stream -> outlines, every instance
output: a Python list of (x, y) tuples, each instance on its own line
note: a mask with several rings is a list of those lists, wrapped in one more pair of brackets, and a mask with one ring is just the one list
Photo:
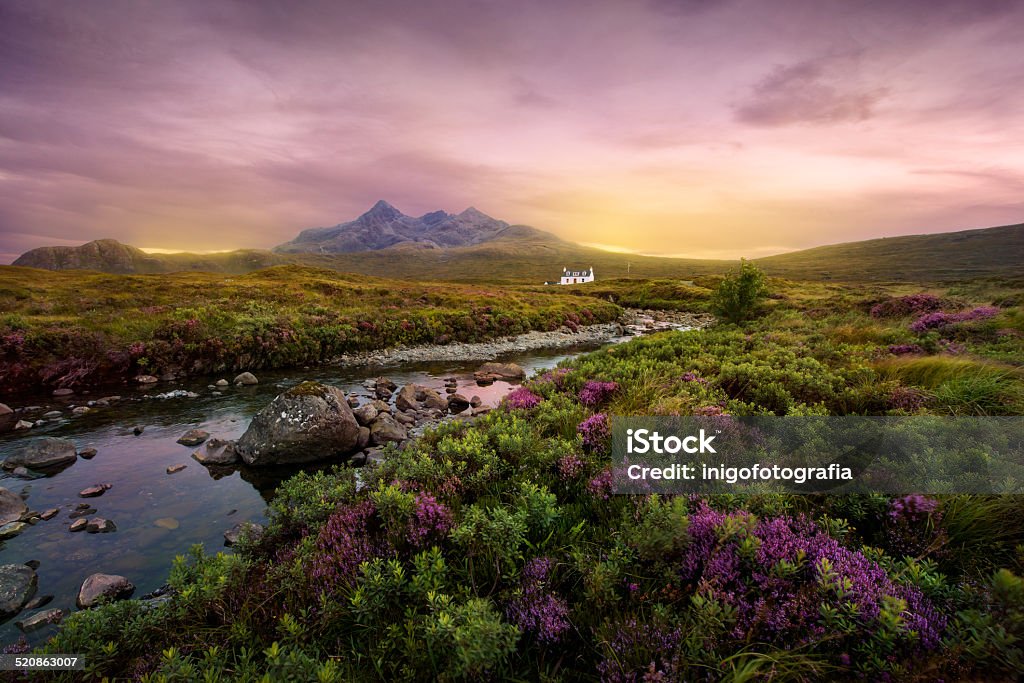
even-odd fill
[[(190, 457), (194, 450), (176, 442), (189, 429), (202, 428), (218, 439), (235, 439), (244, 432), (251, 418), (280, 392), (304, 380), (317, 380), (359, 395), (362, 402), (370, 401), (363, 380), (386, 375), (400, 386), (409, 383), (423, 384), (444, 395), (444, 378), (457, 377), (460, 394), (480, 397), (485, 405), (494, 406), (514, 385), (501, 381), (479, 387), (472, 377), (480, 361), (452, 361), (383, 367), (321, 367), (305, 370), (258, 373), (259, 385), (211, 390), (212, 379), (162, 383), (144, 388), (105, 389), (63, 399), (26, 397), (17, 405), (38, 405), (30, 420), (59, 409), (61, 414), (32, 429), (0, 434), (0, 461), (22, 448), (29, 440), (46, 435), (71, 439), (78, 449), (95, 448), (98, 454), (45, 477), (25, 479), (4, 471), (0, 485), (25, 498), (30, 510), (38, 512), (59, 507), (57, 516), (28, 527), (20, 534), (0, 543), (0, 565), (39, 561), (37, 596), (55, 596), (45, 608), (74, 612), (77, 592), (84, 578), (96, 572), (123, 575), (135, 584), (137, 598), (163, 586), (173, 559), (198, 542), (210, 553), (224, 548), (224, 531), (243, 521), (265, 522), (266, 504), (281, 481), (299, 471), (299, 467), (267, 469), (235, 468), (228, 476), (218, 476)], [(581, 347), (541, 350), (504, 356), (498, 360), (519, 363), (529, 375), (601, 345), (592, 343)], [(97, 511), (88, 515), (107, 518), (117, 525), (114, 533), (69, 533), (70, 514), (81, 503), (88, 503)], [(0, 625), (0, 643), (9, 644), (23, 635), (14, 623), (35, 611), (25, 610)], [(121, 401), (74, 416), (69, 407), (111, 394), (121, 394)], [(113, 485), (101, 497), (82, 499), (78, 491), (101, 482)], [(57, 626), (47, 626), (25, 635), (32, 645), (51, 637)], [(178, 390), (194, 392), (198, 397), (144, 398)], [(186, 464), (185, 469), (169, 475), (166, 468)], [(145, 427), (140, 435), (133, 433), (136, 426)]]

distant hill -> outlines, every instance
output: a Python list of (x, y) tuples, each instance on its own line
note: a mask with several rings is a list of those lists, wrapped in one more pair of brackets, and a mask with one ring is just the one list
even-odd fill
[(52, 270), (89, 270), (120, 274), (149, 274), (188, 271), (220, 272), (238, 274), (286, 263), (286, 259), (267, 251), (246, 249), (223, 253), (207, 254), (178, 253), (174, 254), (149, 254), (137, 248), (112, 239), (100, 239), (75, 247), (59, 246), (37, 248), (25, 253), (16, 260), (12, 265)]
[(920, 280), (931, 281), (965, 279), (982, 276), (1024, 275), (1024, 224), (944, 233), (890, 237), (824, 246), (759, 259), (755, 262), (770, 274), (797, 279), (875, 280)]
[[(689, 278), (727, 272), (737, 261), (669, 258), (609, 252), (565, 241), (536, 228), (499, 222), (474, 210), (425, 221), (441, 228), (430, 240), (425, 237), (435, 228), (416, 228), (425, 217), (410, 219), (380, 202), (370, 212), (342, 226), (353, 226), (377, 209), (384, 243), (406, 231), (403, 238), (386, 247), (334, 253), (327, 251), (328, 242), (336, 248), (354, 245), (355, 235), (371, 235), (370, 218), (355, 228), (323, 228), (281, 246), (305, 244), (295, 252), (278, 253), (256, 249), (214, 254), (148, 254), (113, 240), (100, 240), (78, 247), (45, 247), (25, 253), (14, 265), (56, 270), (83, 269), (115, 273), (162, 273), (186, 271), (205, 271), (237, 274), (292, 262), (345, 272), (400, 279), (536, 284), (555, 279), (564, 267), (594, 267), (597, 280), (616, 278)], [(769, 275), (810, 280), (935, 282), (986, 277), (1024, 277), (1024, 224), (958, 232), (886, 238), (819, 247), (755, 260)], [(444, 246), (443, 242), (477, 240), (467, 246)]]
[[(498, 238), (510, 227), (508, 223), (493, 218), (472, 207), (458, 214), (436, 211), (416, 217), (406, 215), (381, 199), (368, 211), (354, 220), (331, 227), (306, 229), (293, 240), (275, 247), (274, 251), (280, 253), (334, 254), (373, 251), (403, 245), (422, 245), (438, 248), (452, 248), (470, 246)], [(550, 240), (558, 241), (556, 236), (545, 233)]]

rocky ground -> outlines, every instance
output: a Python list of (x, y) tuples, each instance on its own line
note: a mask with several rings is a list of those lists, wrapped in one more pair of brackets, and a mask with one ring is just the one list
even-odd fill
[(618, 337), (636, 335), (672, 329), (702, 328), (714, 321), (710, 315), (673, 311), (628, 309), (617, 322), (577, 327), (575, 331), (567, 327), (547, 332), (534, 331), (524, 334), (478, 343), (456, 343), (441, 345), (404, 346), (342, 355), (331, 361), (338, 365), (390, 365), (413, 362), (458, 361), (486, 361), (505, 355), (525, 352), (545, 348), (560, 348), (602, 343)]

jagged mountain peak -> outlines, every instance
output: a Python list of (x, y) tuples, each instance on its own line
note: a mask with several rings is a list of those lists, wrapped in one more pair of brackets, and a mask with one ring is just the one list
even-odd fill
[(321, 254), (344, 253), (376, 250), (402, 245), (418, 245), (447, 248), (469, 246), (496, 239), (510, 224), (494, 218), (471, 206), (457, 215), (438, 210), (415, 217), (406, 215), (384, 200), (380, 200), (371, 209), (354, 220), (329, 227), (304, 230), (293, 240), (279, 246), (274, 250), (280, 253), (314, 253)]
[(364, 213), (361, 217), (371, 217), (379, 219), (391, 219), (405, 216), (402, 212), (386, 201), (382, 199), (376, 202), (368, 211)]

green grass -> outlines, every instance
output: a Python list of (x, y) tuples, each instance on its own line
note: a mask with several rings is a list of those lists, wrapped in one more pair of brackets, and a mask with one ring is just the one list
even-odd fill
[(1024, 371), (1001, 363), (981, 359), (953, 357), (939, 355), (930, 357), (890, 360), (874, 365), (881, 378), (897, 380), (904, 384), (921, 387), (930, 391), (939, 410), (957, 415), (996, 415), (1024, 413)]
[[(564, 266), (594, 267), (598, 282), (579, 289), (602, 291), (605, 281), (618, 279), (694, 281), (706, 276), (719, 276), (738, 266), (738, 261), (658, 257), (610, 252), (555, 239), (545, 233), (520, 227), (506, 237), (468, 247), (443, 249), (409, 245), (374, 251), (333, 255), (285, 254), (249, 249), (221, 254), (184, 254), (152, 255), (112, 241), (105, 247), (119, 257), (104, 259), (90, 245), (88, 254), (96, 266), (114, 272), (163, 273), (205, 271), (235, 274), (290, 263), (344, 272), (417, 281), (428, 280), (538, 285), (556, 279)], [(1024, 278), (1019, 256), (1024, 250), (1024, 224), (985, 229), (887, 238), (824, 246), (752, 260), (769, 276), (814, 281), (913, 283), (967, 281), (988, 278)], [(656, 285), (638, 283), (628, 296), (663, 304), (701, 297), (701, 292), (680, 294), (681, 284), (669, 285), (669, 292)], [(64, 246), (42, 249), (38, 257), (28, 257), (25, 264), (46, 267), (81, 267)]]
[(81, 385), (146, 373), (199, 374), (232, 370), (288, 367), (325, 361), (342, 353), (406, 344), (474, 342), (525, 332), (615, 320), (621, 309), (612, 303), (552, 288), (537, 291), (493, 285), (463, 285), (397, 281), (294, 265), (279, 266), (237, 276), (209, 273), (179, 273), (163, 275), (118, 275), (69, 271), (51, 272), (15, 267), (0, 267), (0, 360), (0, 388), (8, 390), (41, 385)]

